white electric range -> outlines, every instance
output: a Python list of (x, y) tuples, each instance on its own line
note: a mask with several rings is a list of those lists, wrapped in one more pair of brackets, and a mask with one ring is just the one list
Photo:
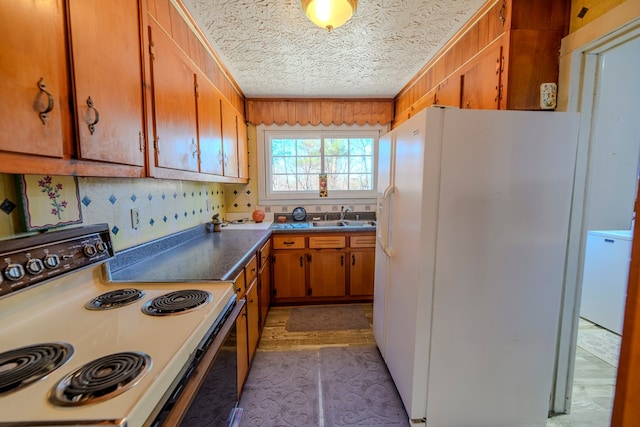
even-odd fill
[(222, 326), (235, 319), (227, 318), (234, 311), (235, 297), (232, 284), (227, 282), (111, 283), (106, 280), (106, 261), (114, 256), (107, 225), (101, 224), (0, 242), (0, 426), (38, 426), (97, 425), (134, 426), (163, 425), (156, 417), (177, 393)]

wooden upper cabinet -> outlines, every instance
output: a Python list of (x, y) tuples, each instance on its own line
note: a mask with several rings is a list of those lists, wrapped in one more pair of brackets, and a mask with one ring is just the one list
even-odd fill
[(222, 129), (221, 114), (221, 97), (216, 88), (199, 71), (197, 74), (197, 100), (198, 130), (200, 157), (200, 172), (210, 174), (223, 175)]
[(237, 120), (237, 116), (234, 110), (229, 103), (223, 100), (221, 112), (222, 112), (222, 125), (223, 147), (223, 162), (224, 176), (229, 177), (239, 177), (238, 154), (238, 143)]
[(142, 76), (142, 63), (139, 16), (139, 5), (138, 1), (122, 0), (101, 1), (69, 0), (69, 7), (71, 43), (73, 62), (73, 78), (79, 149), (79, 158), (139, 166), (143, 166), (145, 145)]
[(239, 178), (244, 179), (249, 179), (249, 168), (248, 147), (248, 143), (247, 126), (241, 116), (237, 116), (237, 132), (238, 166), (238, 172)]
[(460, 99), (462, 108), (481, 109), (498, 109), (500, 99), (503, 89), (501, 86), (501, 77), (502, 47), (499, 43), (489, 48), (484, 50), (478, 58), (474, 61), (462, 72), (461, 79), (461, 92)]
[(198, 155), (195, 86), (195, 72), (188, 60), (171, 39), (151, 18), (149, 22), (150, 58), (150, 67), (153, 86), (153, 103), (152, 107), (153, 113), (155, 160), (156, 167), (198, 172)]
[(64, 34), (64, 11), (60, 2), (53, 0), (40, 1), (0, 1), (0, 44), (2, 48), (0, 91), (0, 151), (33, 154), (61, 159), (64, 153), (63, 142), (62, 108), (66, 105)]

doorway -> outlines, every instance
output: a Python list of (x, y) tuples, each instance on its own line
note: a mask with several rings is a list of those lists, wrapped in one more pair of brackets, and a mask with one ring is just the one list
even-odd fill
[[(640, 83), (633, 73), (640, 65), (640, 22), (636, 22), (609, 33), (585, 47), (573, 52), (572, 65), (572, 79), (575, 83), (570, 90), (569, 111), (581, 111), (581, 118), (575, 193), (573, 203), (564, 297), (557, 356), (557, 368), (550, 412), (558, 413), (571, 412), (572, 395), (577, 341), (583, 285), (589, 274), (584, 268), (588, 263), (588, 236), (595, 231), (626, 231), (630, 237), (633, 224), (633, 210), (637, 187), (640, 144), (640, 107), (634, 102), (640, 95)], [(624, 273), (624, 293), (628, 272), (628, 257)]]

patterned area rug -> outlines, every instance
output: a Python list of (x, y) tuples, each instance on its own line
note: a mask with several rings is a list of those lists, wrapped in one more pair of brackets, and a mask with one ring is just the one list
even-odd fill
[(241, 427), (311, 426), (324, 427), (353, 426), (367, 427), (396, 426), (409, 427), (408, 418), (397, 392), (377, 348), (373, 346), (357, 347), (328, 347), (315, 351), (275, 352), (257, 351), (239, 406), (244, 410), (240, 424)]
[(241, 426), (313, 426), (318, 425), (319, 413), (318, 372), (317, 365), (318, 354), (314, 351), (263, 352), (257, 351), (238, 406), (244, 410), (241, 420)]
[(322, 387), (324, 426), (408, 426), (408, 418), (394, 384), (376, 347), (352, 348), (348, 347), (320, 348), (320, 374)]
[(618, 367), (621, 338), (620, 336), (583, 319), (580, 319), (577, 345), (592, 354), (613, 366)]
[(292, 332), (326, 331), (335, 330), (362, 329), (366, 329), (371, 328), (361, 305), (323, 305), (321, 306), (312, 306), (298, 307), (291, 309), (290, 317), (286, 327), (287, 331)]

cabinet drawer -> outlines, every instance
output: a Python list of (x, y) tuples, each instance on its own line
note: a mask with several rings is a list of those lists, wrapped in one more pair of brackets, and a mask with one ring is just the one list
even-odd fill
[(346, 248), (346, 236), (314, 236), (309, 238), (309, 248)]
[(237, 299), (243, 298), (245, 295), (246, 288), (245, 277), (245, 270), (243, 269), (233, 281), (234, 283), (234, 291), (235, 291), (237, 295)]
[(371, 248), (375, 247), (375, 235), (365, 235), (361, 236), (350, 236), (350, 248)]
[(270, 240), (259, 250), (260, 256), (260, 263), (259, 268), (262, 269), (268, 262), (270, 254), (270, 246), (271, 242)]
[(246, 279), (246, 285), (247, 287), (251, 285), (251, 284), (257, 276), (257, 258), (255, 255), (246, 265), (245, 269)]
[(273, 236), (273, 249), (305, 249), (305, 240), (304, 236)]

